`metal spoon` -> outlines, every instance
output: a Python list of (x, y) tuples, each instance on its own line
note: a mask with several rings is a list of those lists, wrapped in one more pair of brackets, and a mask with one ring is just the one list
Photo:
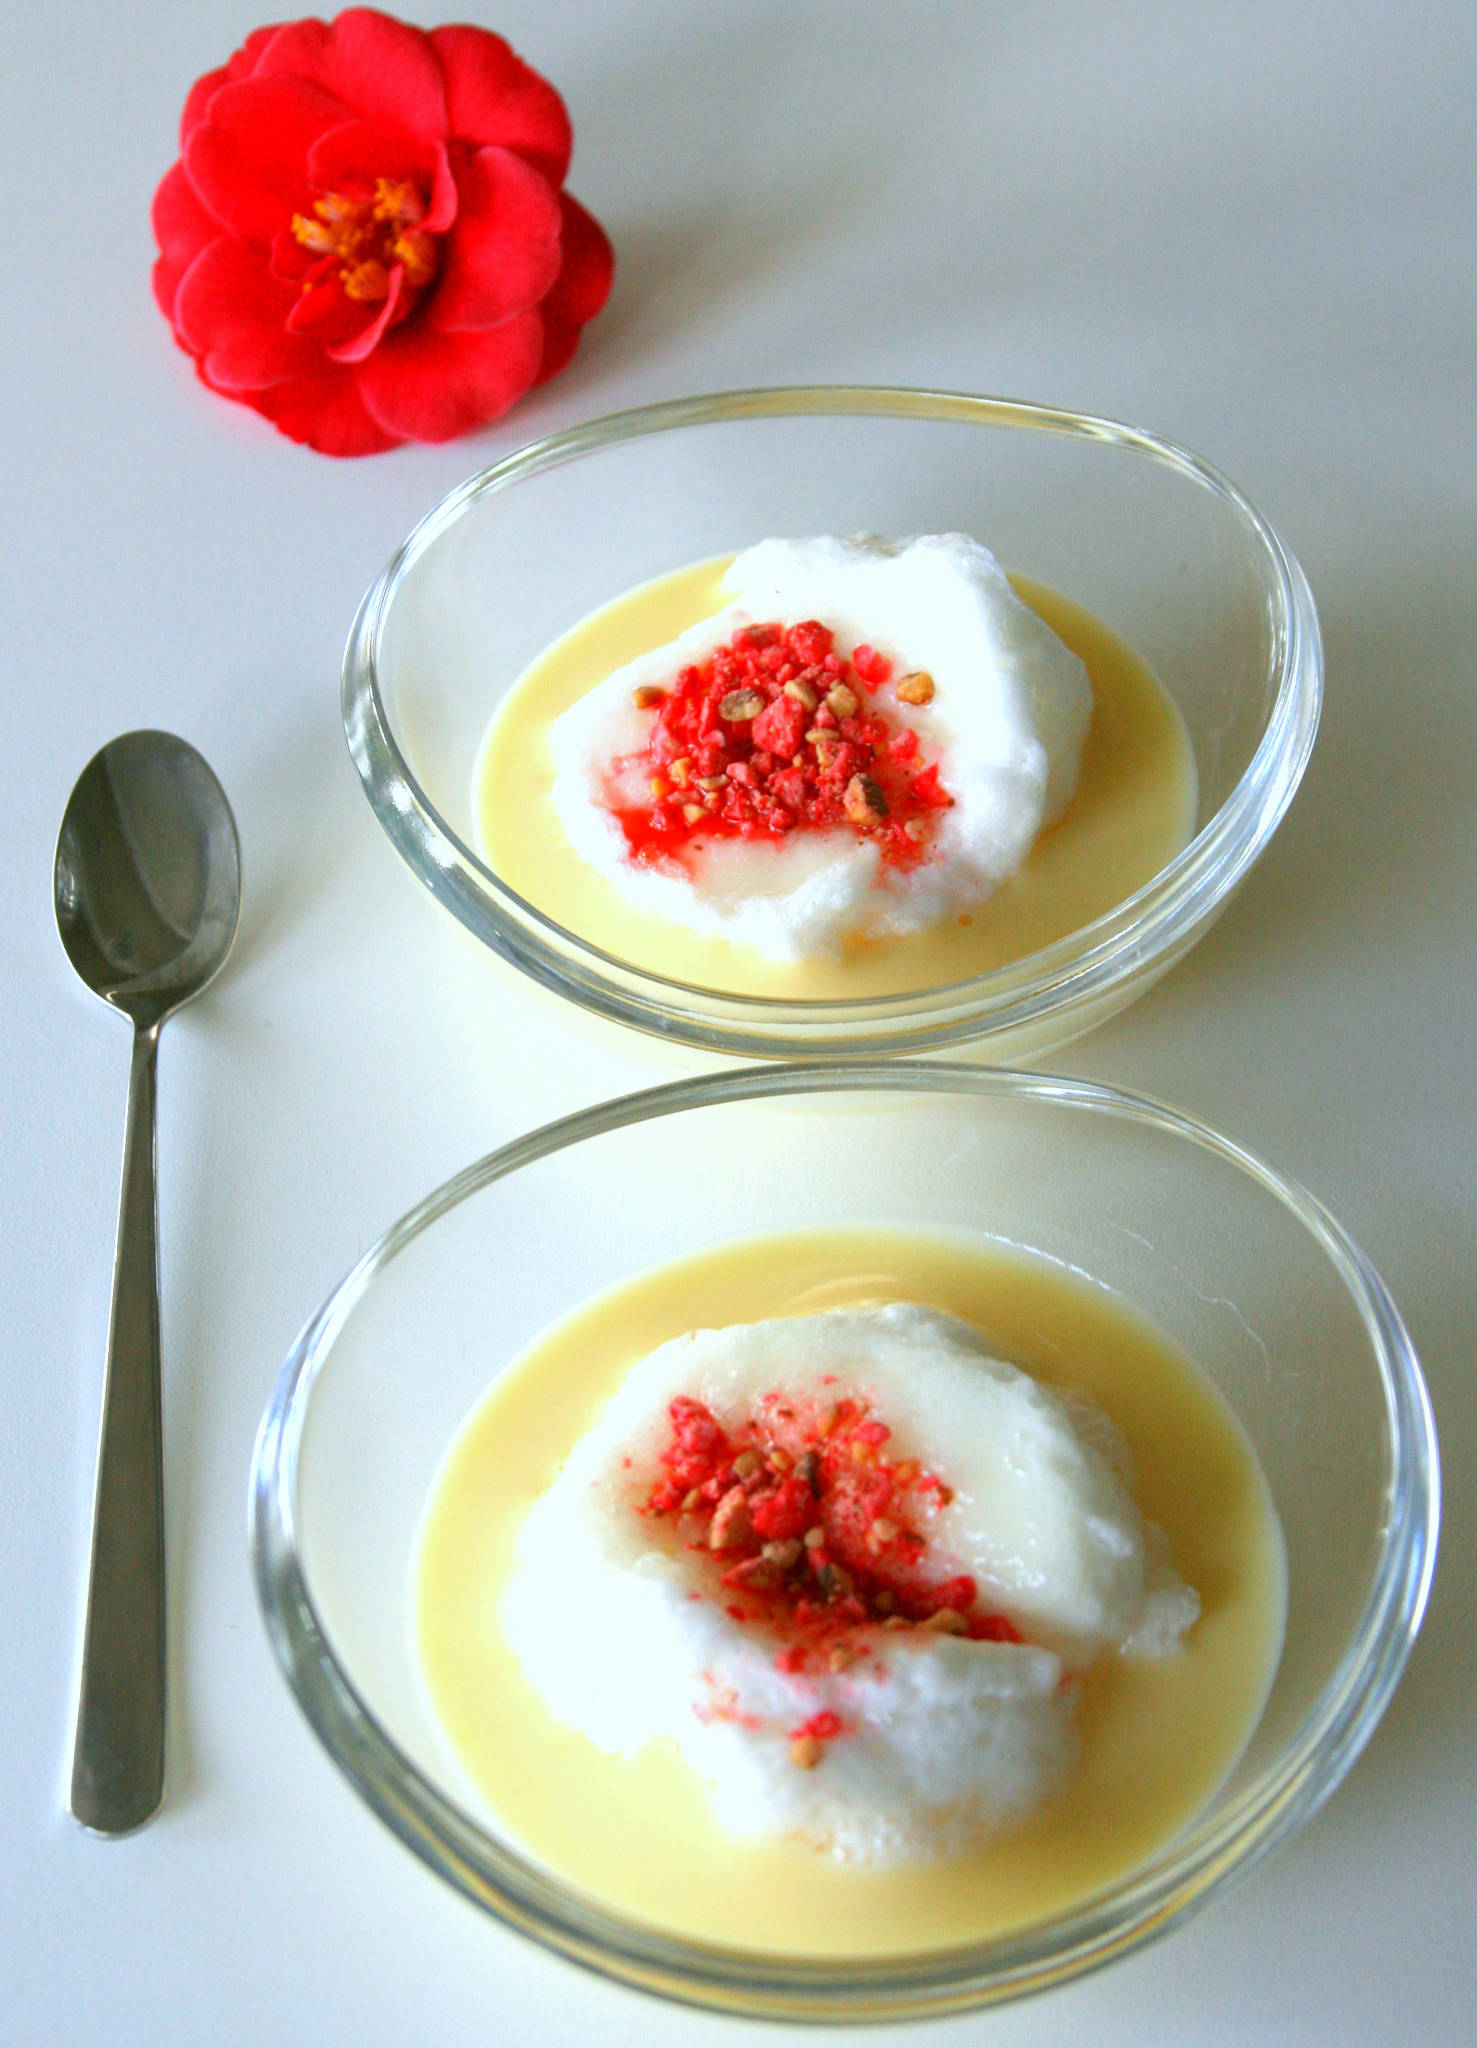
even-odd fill
[(113, 1835), (139, 1826), (156, 1811), (163, 1793), (165, 1704), (164, 1565), (155, 1133), (157, 1041), (163, 1020), (206, 985), (228, 955), (240, 906), (239, 845), (230, 807), (209, 766), (189, 744), (164, 732), (139, 731), (115, 739), (92, 759), (76, 784), (63, 819), (55, 856), (54, 897), (60, 935), (73, 965), (90, 988), (133, 1021), (134, 1035), (71, 1801), (72, 1814), (90, 1829)]

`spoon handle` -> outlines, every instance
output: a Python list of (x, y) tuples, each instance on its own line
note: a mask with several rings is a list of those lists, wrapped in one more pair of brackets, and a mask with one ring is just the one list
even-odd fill
[(163, 1793), (165, 1704), (164, 1542), (156, 1187), (156, 1058), (159, 1024), (135, 1027), (94, 1515), (91, 1563), (70, 1808), (84, 1826), (114, 1835), (139, 1826), (156, 1811)]

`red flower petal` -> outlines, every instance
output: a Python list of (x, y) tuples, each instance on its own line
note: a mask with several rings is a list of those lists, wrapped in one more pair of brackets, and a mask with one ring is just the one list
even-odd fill
[(597, 313), (607, 300), (613, 279), (613, 249), (600, 225), (572, 196), (562, 193), (564, 265), (558, 280), (541, 307), (545, 325), (545, 349), (536, 381), (540, 384), (566, 366), (575, 351), (583, 324)]
[(227, 67), (230, 80), (236, 82), (254, 75), (264, 53), (274, 40), (282, 32), (283, 24), (269, 24), (250, 31), (242, 45), (232, 54)]
[(309, 250), (300, 242), (289, 227), (283, 227), (274, 237), (268, 253), (269, 264), (274, 274), (280, 278), (291, 280), (300, 288), (310, 272), (338, 260)]
[(344, 121), (343, 104), (307, 84), (284, 78), (255, 78), (216, 90), (203, 121), (190, 133), (183, 159), (198, 196), (225, 228), (266, 248), (295, 212), (308, 208), (307, 152), (326, 129)]
[(310, 148), (307, 159), (308, 176), (315, 192), (348, 191), (357, 184), (372, 189), (379, 177), (414, 183), (427, 198), (428, 211), (418, 225), (424, 232), (445, 233), (456, 219), (459, 198), (445, 148), (441, 143), (425, 144), (394, 130), (358, 119), (343, 122), (322, 134)]
[(152, 272), (152, 284), (157, 303), (173, 326), (175, 296), (181, 278), (202, 249), (220, 234), (219, 222), (202, 206), (181, 163), (176, 162), (166, 174), (155, 193), (151, 211), (153, 230), (161, 253)]
[(611, 242), (596, 219), (571, 194), (561, 193), (563, 267), (544, 310), (582, 325), (594, 317), (605, 305), (613, 283), (614, 257)]
[(473, 26), (453, 25), (430, 30), (429, 39), (442, 63), (451, 134), (476, 145), (494, 145), (516, 150), (543, 171), (557, 188), (567, 173), (571, 149), (571, 126), (563, 100), (551, 84), (523, 62), (501, 37)]
[(419, 225), (423, 231), (440, 235), (448, 232), (456, 222), (460, 208), (460, 198), (446, 147), (438, 144), (435, 148), (435, 165), (427, 213)]
[(538, 371), (534, 380), (535, 386), (543, 383), (565, 368), (575, 353), (582, 330), (579, 324), (560, 320), (541, 313), (545, 330), (543, 351)]
[(310, 146), (306, 159), (309, 178), (315, 190), (326, 192), (346, 189), (357, 183), (372, 188), (377, 177), (429, 183), (432, 172), (431, 148), (409, 136), (353, 115), (320, 134)]
[(312, 373), (322, 369), (322, 351), (316, 342), (288, 332), (284, 322), (296, 295), (291, 285), (274, 277), (260, 252), (223, 234), (199, 254), (182, 278), (175, 299), (175, 328), (184, 345), (200, 360), (202, 372), (213, 387), (236, 395)]
[(446, 245), (441, 278), (425, 314), (433, 327), (444, 333), (487, 329), (536, 305), (553, 286), (561, 268), (561, 211), (558, 195), (541, 172), (508, 149), (482, 148), (462, 168), (459, 175), (461, 206), (457, 229)]
[(324, 350), (349, 342), (371, 324), (372, 316), (363, 302), (351, 300), (343, 287), (336, 257), (320, 260), (318, 268), (322, 273), (308, 290), (299, 289), (285, 319), (286, 331), (311, 340)]
[(192, 86), (182, 111), (180, 127), (180, 145), (182, 150), (189, 135), (204, 117), (210, 98), (219, 87), (251, 76), (257, 61), (265, 48), (279, 32), (280, 25), (273, 24), (252, 31), (241, 48), (233, 53), (226, 66), (206, 74)]
[(362, 328), (358, 334), (324, 351), (332, 360), (345, 364), (358, 364), (371, 354), (395, 319), (399, 310), (405, 286), (405, 273), (403, 264), (396, 264), (390, 272), (389, 289), (376, 314)]
[(415, 319), (394, 330), (357, 372), (361, 396), (376, 420), (398, 438), (434, 442), (452, 439), (503, 413), (531, 386), (542, 356), (542, 320), (531, 310), (483, 332), (443, 334)]
[(400, 445), (407, 437), (388, 430), (370, 414), (356, 385), (356, 373), (348, 369), (325, 369), (321, 375), (277, 385), (259, 393), (237, 394), (292, 439), (325, 454), (340, 457), (354, 457), (381, 452)]
[(449, 131), (441, 67), (424, 32), (370, 9), (357, 8), (340, 13), (331, 24), (313, 18), (284, 25), (257, 61), (256, 78), (291, 76), (338, 96), (350, 110), (429, 142), (444, 139)]
[(204, 75), (191, 86), (182, 110), (179, 131), (180, 147), (182, 151), (193, 129), (204, 119), (209, 100), (215, 92), (229, 81), (230, 75), (228, 67), (222, 67)]

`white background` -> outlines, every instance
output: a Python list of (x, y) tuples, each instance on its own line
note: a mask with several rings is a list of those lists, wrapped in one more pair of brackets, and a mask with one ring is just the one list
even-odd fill
[[(1387, 1718), (1335, 1801), (1272, 1864), (1167, 1941), (1049, 1998), (892, 2037), (994, 2043), (1465, 2043), (1473, 2004), (1474, 1767), (1473, 1004), (1477, 214), (1473, 193), (1477, 20), (1469, 6), (1077, 4), (751, 0), (472, 0), (567, 95), (577, 135), (572, 187), (610, 228), (620, 259), (615, 295), (569, 371), (535, 401), (469, 441), (338, 464), (301, 450), (199, 387), (150, 301), (148, 208), (187, 87), (256, 24), (253, 6), (52, 0), (9, 25), (0, 79), (4, 187), (3, 905), (5, 1270), (0, 1432), (0, 2038), (9, 2043), (698, 2043), (781, 2037), (610, 1990), (499, 1930), (408, 1858), (327, 1765), (271, 1662), (248, 1580), (243, 1501), (255, 1423), (297, 1326), (371, 1237), (434, 1182), (534, 1121), (657, 1075), (643, 1045), (576, 1035), (533, 1064), (522, 1005), (404, 877), (359, 792), (338, 728), (337, 663), (358, 596), (413, 520), (460, 477), (535, 433), (634, 402), (732, 384), (836, 379), (932, 383), (1103, 410), (1189, 442), (1227, 470), (1274, 519), (1308, 570), (1328, 636), (1327, 715), (1303, 793), (1258, 872), (1198, 951), (1137, 1006), (1062, 1059), (1198, 1111), (1312, 1186), (1366, 1245), (1405, 1309), (1430, 1378), (1447, 1466), (1445, 1547), (1427, 1627)], [(98, 744), (144, 723), (179, 730), (217, 766), (241, 823), (248, 898), (230, 973), (164, 1034), (160, 1133), (173, 1673), (169, 1800), (151, 1828), (117, 1844), (84, 1837), (64, 1807), (127, 1063), (126, 1031), (71, 978), (49, 912), (53, 836), (70, 783)]]

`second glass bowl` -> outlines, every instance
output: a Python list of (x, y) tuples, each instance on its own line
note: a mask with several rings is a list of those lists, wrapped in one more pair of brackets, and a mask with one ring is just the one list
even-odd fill
[[(735, 2014), (844, 2021), (940, 2012), (1036, 1991), (1123, 1954), (1217, 1894), (1319, 1808), (1367, 1741), (1407, 1659), (1435, 1566), (1437, 1453), (1421, 1372), (1394, 1303), (1359, 1249), (1310, 1196), (1201, 1123), (1120, 1091), (1038, 1075), (886, 1061), (824, 1068), (774, 1066), (688, 1080), (600, 1106), (514, 1141), (434, 1192), (369, 1250), (299, 1337), (257, 1440), (251, 1522), (258, 1590), (276, 1654), (308, 1720), (355, 1790), (415, 1854), (485, 1910), (564, 1955), (623, 1982)], [(919, 1953), (809, 1960), (687, 1938), (627, 1916), (537, 1861), (471, 1800), (427, 1706), (410, 1645), (409, 1602), (417, 1529), (445, 1449), (492, 1379), (562, 1315), (636, 1273), (732, 1240), (829, 1228), (899, 1229), (1025, 1251), (1128, 1302), (1210, 1378), (1256, 1450), (1281, 1522), (1287, 1569), (1286, 1638), (1271, 1693), (1241, 1761), (1197, 1818), (1138, 1867), (1070, 1909), (1000, 1937)], [(662, 1852), (649, 1838), (630, 1843), (632, 1857)]]
[[(350, 748), (375, 814), (412, 873), (475, 938), (534, 982), (593, 1014), (714, 1056), (834, 1059), (963, 1048), (991, 1062), (1016, 1062), (1080, 1033), (1132, 999), (1201, 936), (1268, 842), (1298, 785), (1312, 746), (1321, 699), (1322, 653), (1316, 615), (1303, 575), (1266, 520), (1233, 485), (1186, 449), (1112, 421), (1000, 400), (923, 391), (823, 386), (712, 394), (620, 413), (527, 446), (464, 483), (417, 526), (364, 599), (346, 651), (342, 705)], [(1193, 754), (1200, 792), (1192, 841), (1158, 875), (1110, 912), (1037, 953), (967, 980), (881, 998), (789, 1002), (717, 991), (647, 973), (561, 926), (510, 888), (474, 851), (471, 780), (480, 742), (498, 703), (533, 658), (588, 612), (661, 573), (766, 537), (968, 531), (1007, 565), (1081, 604), (1147, 661), (1180, 708)]]

